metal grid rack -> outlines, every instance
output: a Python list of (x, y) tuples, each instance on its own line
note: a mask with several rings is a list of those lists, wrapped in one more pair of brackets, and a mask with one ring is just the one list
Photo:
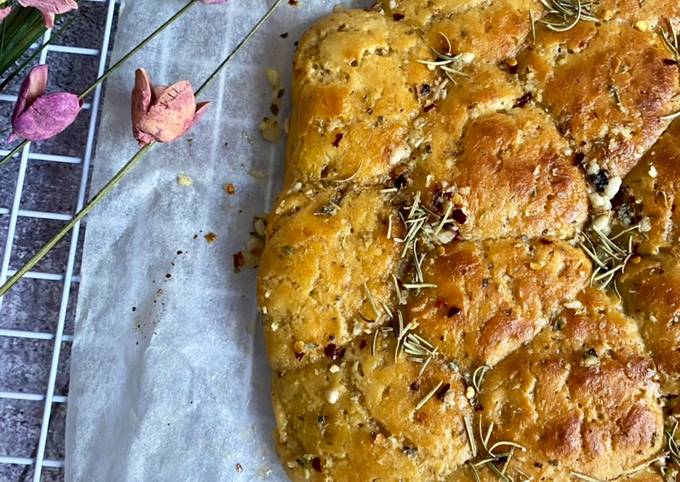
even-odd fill
[[(63, 357), (74, 337), (65, 327), (74, 316), (79, 267), (81, 228), (78, 224), (61, 246), (62, 253), (44, 261), (20, 283), (39, 283), (26, 289), (32, 296), (16, 296), (14, 300), (0, 299), (0, 353), (5, 352), (0, 363), (0, 372), (20, 371), (22, 354), (29, 355), (36, 350), (34, 343), (42, 343), (44, 352), (42, 373), (48, 375), (41, 381), (44, 391), (36, 389), (37, 384), (31, 382), (19, 387), (17, 381), (22, 377), (0, 373), (0, 402), (13, 406), (22, 403), (30, 405), (13, 411), (20, 413), (32, 413), (34, 430), (15, 430), (12, 434), (1, 422), (10, 418), (0, 414), (0, 481), (49, 480), (64, 480), (63, 426), (56, 430), (51, 427), (55, 412), (65, 413), (67, 399), (65, 382), (56, 387), (58, 378), (68, 379), (68, 366)], [(27, 234), (41, 222), (51, 226), (38, 228), (48, 237), (57, 229), (54, 225), (70, 220), (73, 213), (82, 208), (86, 199), (102, 90), (100, 84), (85, 105), (81, 126), (70, 128), (71, 143), (82, 149), (74, 155), (55, 154), (63, 151), (60, 139), (35, 146), (27, 145), (0, 173), (11, 179), (0, 185), (0, 285), (45, 241), (20, 239), (17, 233), (26, 229)], [(82, 58), (88, 58), (93, 64), (91, 78), (99, 77), (106, 69), (117, 0), (80, 0), (81, 10), (92, 4), (106, 10), (99, 15), (104, 24), (97, 27), (102, 32), (100, 45), (77, 46), (78, 40), (69, 42), (62, 38), (42, 51), (38, 63), (44, 63), (56, 53), (66, 65), (66, 78), (74, 79), (81, 76)], [(79, 174), (69, 177), (71, 189), (59, 189), (60, 202), (69, 203), (67, 210), (54, 203), (55, 197), (34, 192), (33, 198), (43, 199), (37, 208), (25, 208), (26, 186), (30, 184), (36, 166), (42, 163), (56, 166), (57, 172), (64, 167), (74, 167)], [(11, 321), (17, 312), (30, 317), (34, 312), (46, 313), (50, 310), (25, 309), (27, 303), (46, 303), (46, 292), (57, 290), (53, 297), (54, 313), (44, 315), (48, 319), (28, 321), (21, 327)], [(17, 96), (2, 93), (0, 97), (0, 108), (5, 118)], [(59, 450), (49, 450), (49, 439), (59, 437)], [(31, 453), (14, 453), (19, 446), (31, 448)], [(48, 30), (42, 40), (48, 42), (52, 33)], [(31, 421), (19, 420), (18, 425), (30, 425)], [(34, 440), (16, 440), (17, 434), (24, 437)], [(9, 151), (0, 149), (0, 155), (6, 155)], [(17, 348), (18, 343), (27, 343), (23, 348)], [(12, 185), (13, 194), (4, 186)], [(64, 61), (64, 56), (73, 59)], [(3, 306), (12, 303), (13, 307)]]

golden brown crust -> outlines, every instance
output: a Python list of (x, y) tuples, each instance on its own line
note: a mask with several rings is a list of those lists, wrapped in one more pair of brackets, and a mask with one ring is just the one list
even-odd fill
[(388, 218), (393, 209), (385, 205), (384, 196), (376, 189), (344, 193), (336, 188), (318, 192), (291, 192), (280, 196), (269, 222), (267, 246), (262, 257), (257, 297), (265, 318), (265, 336), (272, 366), (278, 370), (294, 368), (322, 358), (325, 345), (332, 342), (341, 346), (369, 327), (375, 316), (368, 302), (364, 283), (377, 303), (390, 300), (389, 277), (396, 264), (398, 251), (394, 243), (386, 238)]
[(538, 109), (527, 107), (512, 109), (508, 112), (488, 114), (470, 121), (466, 126), (457, 150), (446, 157), (427, 157), (415, 167), (414, 190), (423, 192), (426, 199), (433, 203), (452, 202), (467, 215), (465, 223), (459, 225), (459, 236), (464, 239), (494, 239), (520, 236), (570, 238), (580, 228), (587, 216), (586, 187), (584, 177), (565, 154), (568, 150), (567, 144), (560, 138), (548, 116)]
[[(546, 29), (546, 9), (540, 0), (398, 0), (389, 10), (340, 10), (314, 25), (301, 40), (294, 63), (293, 102), (284, 186), (270, 216), (258, 281), (258, 296), (273, 379), (277, 450), (292, 480), (478, 481), (495, 481), (504, 465), (513, 480), (572, 481), (576, 473), (599, 480), (659, 481), (659, 466), (677, 463), (663, 457), (664, 416), (680, 411), (680, 322), (680, 244), (676, 193), (680, 187), (680, 122), (662, 118), (680, 109), (680, 70), (658, 34), (670, 19), (680, 28), (680, 3), (674, 0), (600, 0), (591, 7), (598, 21), (580, 21), (565, 33)], [(630, 248), (605, 293), (587, 285), (598, 283), (582, 232), (594, 235), (596, 226), (613, 237), (632, 235)], [(493, 450), (507, 452), (490, 463), (485, 447), (507, 441)], [(452, 59), (448, 73), (432, 63), (448, 56)], [(487, 445), (477, 424), (485, 431), (493, 425)]]
[(656, 256), (645, 257), (629, 265), (620, 279), (620, 291), (628, 311), (638, 322), (643, 339), (665, 381), (665, 392), (676, 394), (680, 380), (680, 260), (668, 253), (662, 253)]
[[(395, 344), (392, 337), (382, 336), (377, 338), (375, 356), (371, 353), (372, 340), (370, 336), (361, 336), (342, 349), (342, 354), (281, 374), (273, 379), (274, 409), (278, 427), (277, 438), (279, 453), (292, 479), (297, 480), (363, 480), (395, 480), (402, 477), (411, 480), (435, 480), (450, 472), (470, 456), (463, 424), (463, 416), (471, 414), (472, 410), (464, 396), (464, 386), (459, 374), (438, 361), (422, 377), (418, 377), (418, 367), (402, 356), (394, 360)], [(437, 385), (440, 389), (419, 410), (415, 407)], [(316, 469), (311, 465), (315, 457), (319, 458)]]
[(609, 22), (598, 27), (591, 23), (584, 23), (566, 35), (541, 30), (536, 44), (520, 58), (522, 74), (538, 99), (550, 111), (562, 133), (570, 140), (576, 151), (595, 161), (615, 176), (625, 175), (662, 133), (668, 123), (660, 118), (677, 110), (678, 103), (672, 99), (678, 91), (677, 67), (663, 62), (670, 55), (657, 34), (652, 32), (642, 31), (629, 24)]
[(409, 319), (417, 322), (423, 335), (436, 342), (441, 352), (447, 357), (456, 361), (463, 370), (470, 371), (481, 365), (494, 365), (506, 355), (532, 339), (552, 317), (554, 313), (564, 302), (571, 301), (586, 284), (590, 273), (590, 263), (581, 252), (567, 243), (543, 238), (531, 241), (516, 239), (496, 241), (453, 243), (441, 249), (441, 254), (430, 259), (423, 268), (425, 281), (435, 283), (438, 287), (422, 291), (408, 306)]
[(624, 190), (618, 208), (620, 217), (629, 218), (629, 224), (637, 224), (643, 221), (646, 225), (644, 235), (639, 238), (639, 253), (658, 253), (660, 249), (672, 249), (680, 244), (680, 233), (677, 229), (680, 225), (680, 211), (677, 200), (680, 195), (680, 121), (676, 120), (649, 151), (640, 162), (624, 180)]
[(521, 348), (504, 360), (486, 376), (479, 400), (482, 406), (484, 427), (493, 422), (495, 427), (491, 440), (520, 440), (527, 450), (517, 452), (514, 467), (539, 480), (552, 480), (567, 471), (579, 472), (603, 480), (617, 477), (623, 472), (651, 458), (661, 448), (663, 424), (658, 388), (653, 379), (655, 374), (652, 361), (646, 354), (635, 323), (618, 312), (604, 294), (594, 291), (586, 291), (579, 298), (581, 307), (565, 310), (553, 326), (545, 328), (528, 346)]

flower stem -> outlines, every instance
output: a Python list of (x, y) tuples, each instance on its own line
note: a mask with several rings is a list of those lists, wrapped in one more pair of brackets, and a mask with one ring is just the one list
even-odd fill
[(110, 193), (113, 189), (132, 169), (149, 151), (155, 145), (154, 141), (141, 148), (114, 176), (86, 205), (83, 209), (76, 214), (68, 224), (67, 224), (41, 249), (21, 268), (0, 287), (0, 297), (4, 296), (22, 277), (34, 267), (67, 235), (69, 231), (101, 202), (106, 195)]
[(79, 99), (83, 99), (93, 92), (97, 85), (98, 85), (104, 81), (111, 75), (125, 62), (134, 55), (156, 37), (164, 30), (173, 23), (191, 8), (199, 0), (189, 0), (189, 2), (136, 46), (121, 58), (79, 95)]
[(242, 47), (246, 45), (264, 23), (265, 23), (278, 7), (282, 0), (276, 0), (268, 10), (232, 51), (212, 73), (198, 88), (194, 93), (197, 97), (219, 74), (224, 67), (234, 56), (238, 54)]
[[(78, 96), (81, 101), (94, 91), (97, 86), (103, 82), (118, 69), (128, 60), (164, 30), (173, 23), (191, 8), (199, 0), (189, 0), (188, 3), (167, 20), (153, 32), (122, 57), (103, 74), (98, 78)], [(25, 140), (0, 160), (0, 167), (10, 160), (14, 156), (25, 146), (31, 142), (29, 140)]]
[(0, 160), (0, 167), (8, 161), (13, 157), (20, 152), (23, 147), (30, 143), (30, 141), (26, 140), (24, 140), (13, 149), (5, 156), (1, 159)]
[[(0, 287), (0, 298), (6, 294), (14, 285), (34, 267), (67, 235), (69, 231), (99, 204), (154, 146), (157, 142), (152, 142), (140, 148), (137, 152), (77, 214), (42, 248), (22, 267)], [(277, 0), (250, 31), (208, 77), (196, 91), (195, 96), (200, 93), (218, 76), (220, 72), (253, 36), (274, 12), (282, 0)], [(15, 154), (10, 153), (10, 157)]]

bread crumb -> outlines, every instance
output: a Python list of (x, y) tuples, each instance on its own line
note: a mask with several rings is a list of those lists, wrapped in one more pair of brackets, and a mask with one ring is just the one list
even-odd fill
[(649, 176), (653, 178), (656, 178), (658, 173), (654, 165), (651, 165), (648, 172)]
[(210, 244), (211, 244), (217, 240), (217, 236), (216, 234), (212, 232), (208, 232), (204, 237), (206, 241)]
[(340, 394), (339, 390), (336, 388), (335, 388), (328, 390), (326, 393), (326, 400), (331, 404), (335, 404), (339, 400)]
[(278, 70), (276, 69), (270, 68), (266, 70), (266, 75), (270, 85), (272, 89), (276, 89), (279, 87), (280, 83), (280, 74)]
[(280, 129), (277, 120), (266, 116), (259, 126), (259, 129), (263, 138), (268, 141), (274, 143), (278, 141), (280, 137)]
[(177, 184), (184, 187), (191, 187), (193, 184), (193, 179), (189, 176), (183, 173), (181, 173), (177, 175)]
[(232, 195), (236, 193), (236, 189), (233, 183), (228, 183), (224, 185), (224, 190), (227, 194)]
[(635, 23), (635, 28), (636, 28), (641, 31), (645, 32), (649, 30), (649, 25), (647, 21), (640, 20)]

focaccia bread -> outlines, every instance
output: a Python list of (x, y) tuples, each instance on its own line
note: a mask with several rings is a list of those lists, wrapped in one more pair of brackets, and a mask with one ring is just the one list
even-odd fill
[(293, 94), (284, 185), (270, 215), (257, 286), (272, 377), (277, 450), (291, 480), (327, 481), (460, 481), (675, 480), (680, 470), (680, 429), (676, 436), (680, 384), (680, 114), (680, 2), (676, 0), (392, 0), (366, 10), (338, 10), (312, 27), (300, 40), (294, 64)]

